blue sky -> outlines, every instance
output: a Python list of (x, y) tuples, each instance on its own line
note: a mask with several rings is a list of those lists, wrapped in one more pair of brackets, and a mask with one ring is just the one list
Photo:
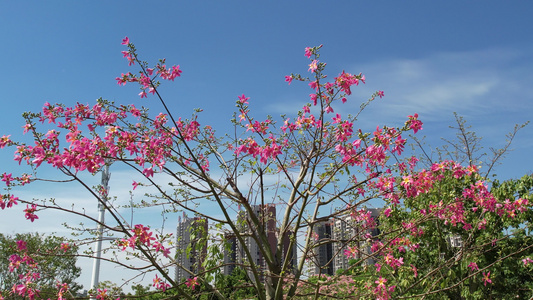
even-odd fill
[[(9, 134), (14, 138), (21, 137), (22, 111), (39, 111), (44, 102), (89, 103), (100, 97), (126, 104), (146, 105), (156, 112), (162, 109), (153, 99), (139, 99), (137, 86), (119, 87), (114, 80), (120, 73), (137, 70), (128, 67), (120, 52), (125, 49), (119, 42), (128, 35), (143, 59), (153, 62), (164, 56), (169, 64), (179, 64), (183, 71), (182, 78), (161, 88), (161, 92), (176, 115), (188, 117), (196, 107), (205, 108), (200, 119), (201, 124), (211, 123), (222, 133), (229, 123), (237, 96), (244, 93), (249, 97), (256, 116), (290, 113), (301, 107), (310, 92), (306, 85), (295, 82), (288, 87), (283, 77), (293, 72), (306, 74), (308, 62), (303, 55), (305, 47), (323, 44), (321, 60), (328, 62), (327, 73), (333, 77), (343, 71), (366, 74), (367, 84), (356, 88), (347, 105), (337, 111), (345, 114), (355, 109), (376, 90), (384, 90), (386, 97), (374, 103), (361, 119), (361, 128), (373, 129), (378, 125), (401, 125), (408, 115), (417, 112), (424, 123), (423, 133), (432, 146), (440, 146), (440, 137), (450, 137), (455, 133), (447, 128), (454, 123), (453, 111), (462, 114), (484, 140), (485, 148), (502, 146), (507, 132), (515, 125), (531, 119), (533, 106), (533, 41), (531, 37), (533, 1), (368, 1), (282, 1), (277, 2), (227, 1), (206, 1), (200, 4), (192, 1), (89, 1), (0, 1), (0, 60), (3, 71), (0, 82), (3, 116), (0, 120), (1, 135)], [(533, 143), (533, 124), (519, 132), (513, 146), (514, 150), (496, 171), (503, 178), (518, 177), (533, 170), (530, 154)], [(0, 154), (3, 171), (18, 173), (16, 164), (12, 162), (12, 150), (3, 150)], [(13, 222), (2, 222), (2, 232), (22, 231), (32, 226)], [(56, 228), (41, 217), (41, 228)]]

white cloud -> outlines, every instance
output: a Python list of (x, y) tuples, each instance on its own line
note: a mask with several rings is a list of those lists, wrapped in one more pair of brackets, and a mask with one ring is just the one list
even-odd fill
[[(385, 98), (376, 100), (363, 114), (361, 120), (367, 125), (371, 122), (373, 127), (379, 122), (389, 122), (404, 123), (406, 116), (417, 112), (425, 122), (447, 120), (453, 119), (453, 112), (457, 111), (462, 115), (480, 118), (491, 114), (514, 113), (525, 113), (524, 109), (531, 108), (533, 89), (530, 83), (533, 79), (533, 75), (530, 71), (533, 66), (532, 52), (527, 49), (518, 50), (510, 48), (496, 48), (474, 51), (433, 53), (421, 58), (387, 58), (377, 61), (359, 63), (347, 68), (349, 72), (357, 74), (361, 72), (366, 75), (367, 83), (353, 88), (353, 94), (345, 105), (334, 105), (335, 112), (345, 114), (357, 112), (360, 104), (367, 99), (377, 90), (384, 90)], [(297, 99), (292, 96), (285, 96), (282, 100), (269, 104), (268, 109), (276, 114), (294, 114), (308, 98)], [(337, 71), (330, 68), (327, 72), (333, 75)], [(307, 94), (302, 94), (298, 97), (307, 97)], [(288, 98), (296, 99), (288, 102)]]
[(533, 76), (524, 65), (533, 66), (533, 58), (529, 53), (508, 49), (490, 49), (481, 51), (459, 52), (446, 52), (433, 54), (419, 59), (392, 59), (358, 65), (357, 70), (363, 70), (367, 77), (367, 84), (363, 90), (370, 91), (381, 89), (385, 91), (384, 104), (379, 106), (379, 111), (371, 108), (372, 112), (387, 120), (402, 118), (415, 112), (427, 121), (438, 121), (456, 111), (466, 115), (480, 116), (486, 114), (500, 113), (513, 110), (513, 105), (521, 106), (525, 104), (524, 90), (532, 90), (526, 82), (531, 82)]

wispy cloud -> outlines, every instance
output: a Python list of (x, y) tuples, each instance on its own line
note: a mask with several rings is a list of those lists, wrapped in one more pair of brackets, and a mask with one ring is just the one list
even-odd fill
[[(453, 119), (453, 111), (469, 117), (484, 118), (494, 114), (526, 114), (525, 108), (532, 108), (533, 89), (532, 83), (533, 52), (527, 49), (495, 48), (472, 51), (435, 53), (419, 58), (407, 58), (397, 57), (355, 64), (346, 69), (353, 73), (363, 72), (366, 76), (367, 83), (354, 88), (347, 104), (334, 107), (336, 112), (344, 114), (356, 112), (360, 104), (377, 90), (384, 90), (386, 97), (374, 102), (364, 114), (374, 126), (378, 122), (387, 122), (404, 123), (406, 116), (416, 112), (427, 122)], [(285, 98), (269, 105), (268, 110), (278, 112), (272, 114), (292, 114), (301, 107), (303, 101), (286, 101), (290, 97)]]
[[(430, 146), (435, 147), (442, 144), (441, 137), (451, 137), (456, 133), (448, 127), (455, 125), (454, 112), (464, 117), (468, 124), (483, 139), (484, 151), (489, 151), (489, 147), (502, 147), (505, 143), (505, 135), (514, 129), (515, 124), (522, 124), (532, 118), (533, 104), (533, 51), (533, 47), (522, 46), (520, 48), (506, 47), (481, 49), (473, 51), (439, 52), (420, 57), (392, 57), (360, 63), (353, 63), (345, 70), (357, 74), (361, 72), (366, 75), (367, 83), (353, 88), (353, 94), (345, 105), (334, 105), (335, 112), (344, 115), (359, 112), (359, 105), (377, 90), (384, 90), (385, 98), (377, 100), (365, 109), (356, 126), (365, 130), (372, 130), (379, 125), (400, 126), (407, 120), (407, 116), (417, 112), (424, 123), (424, 129), (420, 134), (428, 136)], [(512, 147), (518, 150), (509, 155), (517, 156), (525, 154), (533, 143), (533, 132), (529, 125), (517, 135)], [(293, 97), (294, 101), (287, 101), (288, 96), (272, 104), (268, 107), (280, 113), (293, 114), (304, 103)], [(517, 170), (521, 174), (528, 171), (523, 164), (507, 165), (507, 159), (504, 168)], [(327, 71), (332, 75), (338, 70), (331, 69)], [(336, 61), (335, 65), (344, 65)], [(306, 98), (307, 93), (301, 95)]]
[(382, 61), (365, 63), (354, 68), (353, 73), (362, 70), (366, 73), (368, 80), (362, 91), (385, 90), (386, 97), (384, 105), (380, 105), (379, 110), (371, 110), (380, 117), (390, 120), (404, 118), (408, 114), (416, 112), (427, 121), (438, 121), (456, 111), (462, 114), (477, 117), (490, 114), (513, 112), (528, 105), (533, 95), (527, 93), (532, 91), (531, 85), (527, 83), (533, 79), (533, 75), (530, 71), (533, 64), (533, 56), (529, 52), (503, 48), (464, 52), (448, 52), (436, 53), (425, 57), (413, 59), (400, 58), (386, 59)]

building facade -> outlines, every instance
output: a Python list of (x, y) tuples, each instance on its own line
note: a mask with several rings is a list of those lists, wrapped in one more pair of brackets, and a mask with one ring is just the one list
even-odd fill
[[(196, 217), (190, 218), (184, 215), (178, 219), (176, 247), (176, 261), (175, 278), (176, 282), (182, 282), (187, 279), (194, 277), (192, 274), (196, 274), (203, 271), (202, 266), (201, 266), (207, 255), (207, 242), (205, 238), (208, 232), (208, 226), (207, 219)], [(198, 243), (203, 243), (198, 250)]]
[[(363, 218), (369, 217), (366, 221), (362, 222), (352, 215), (346, 215), (332, 220), (333, 226), (332, 232), (333, 240), (332, 248), (334, 257), (333, 271), (344, 270), (350, 267), (349, 262), (351, 258), (364, 260), (363, 265), (371, 265), (375, 263), (375, 261), (372, 257), (371, 244), (370, 237), (379, 235), (378, 224), (378, 220), (381, 210), (382, 209), (367, 209)], [(354, 247), (358, 250), (354, 257), (347, 258), (344, 251), (349, 249), (349, 247)], [(361, 226), (361, 223), (366, 223), (369, 222), (374, 222), (376, 226), (365, 227)]]
[(315, 224), (313, 227), (315, 246), (309, 259), (309, 276), (317, 276), (321, 274), (332, 275), (334, 271), (333, 252), (332, 235), (333, 221), (326, 221)]
[[(225, 234), (225, 242), (229, 244), (224, 251), (224, 274), (229, 276), (236, 266), (244, 266), (250, 278), (253, 278), (250, 266), (252, 262), (259, 271), (261, 280), (265, 280), (265, 276), (268, 268), (262, 252), (255, 238), (260, 230), (265, 230), (271, 253), (276, 253), (277, 245), (280, 233), (277, 227), (276, 212), (276, 207), (273, 205), (253, 205), (252, 208), (254, 214), (261, 223), (262, 228), (255, 228), (248, 212), (240, 211), (237, 218), (237, 224), (239, 231), (243, 236), (244, 245), (250, 253), (250, 257), (247, 256), (243, 246), (239, 242), (234, 234)], [(290, 247), (290, 239), (293, 233), (292, 231), (288, 230), (283, 233), (283, 243), (281, 257), (281, 263), (284, 264), (284, 259), (289, 258), (290, 269), (293, 269), (297, 262), (296, 246)]]

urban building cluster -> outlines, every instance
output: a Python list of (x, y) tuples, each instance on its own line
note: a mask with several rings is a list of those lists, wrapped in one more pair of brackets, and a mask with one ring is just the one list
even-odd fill
[[(364, 265), (370, 265), (375, 263), (372, 257), (370, 238), (379, 234), (378, 226), (374, 226), (370, 228), (363, 228), (350, 214), (315, 224), (313, 228), (315, 244), (313, 251), (308, 260), (309, 264), (308, 269), (309, 276), (320, 275), (333, 275), (339, 270), (344, 270), (348, 268), (350, 259), (362, 259)], [(378, 220), (381, 209), (368, 209), (370, 217), (374, 219), (377, 225)], [(351, 257), (345, 255), (345, 251), (350, 249), (349, 247), (357, 250)]]
[[(380, 233), (377, 228), (363, 229), (355, 222), (351, 215), (341, 217), (318, 223), (313, 226), (315, 246), (308, 258), (308, 269), (309, 275), (327, 274), (331, 275), (340, 269), (345, 269), (349, 267), (349, 259), (344, 253), (347, 248), (356, 246), (358, 250), (355, 259), (364, 259), (366, 264), (372, 264), (370, 244), (363, 239), (367, 235), (374, 236)], [(178, 221), (177, 232), (176, 281), (181, 282), (202, 271), (201, 265), (207, 254), (207, 244), (203, 243), (199, 248), (198, 243), (202, 233), (207, 234), (208, 227), (207, 220), (199, 217), (188, 218), (184, 215)], [(243, 237), (245, 245), (250, 253), (250, 259), (244, 252), (243, 248), (233, 233), (224, 234), (224, 260), (222, 273), (229, 276), (236, 267), (249, 265), (253, 263), (260, 270), (261, 280), (265, 280), (266, 263), (255, 238), (258, 229), (251, 226), (250, 215), (244, 211), (240, 211), (237, 216), (237, 224)], [(283, 234), (282, 241), (283, 245), (281, 257), (290, 259), (289, 266), (294, 269), (297, 264), (297, 252), (296, 247), (290, 247), (290, 240), (293, 232), (289, 230), (280, 234), (277, 226), (275, 205), (252, 205), (253, 212), (263, 225), (272, 253), (275, 253), (279, 235)], [(371, 217), (377, 220), (381, 209), (369, 209)]]

